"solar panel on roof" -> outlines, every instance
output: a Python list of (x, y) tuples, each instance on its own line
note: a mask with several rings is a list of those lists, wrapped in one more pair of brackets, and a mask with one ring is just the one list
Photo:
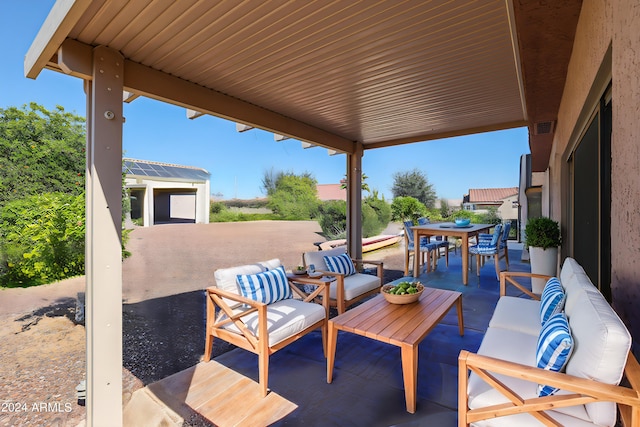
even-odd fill
[(141, 176), (145, 176), (167, 178), (176, 178), (194, 180), (199, 180), (203, 181), (209, 179), (209, 173), (202, 169), (152, 163), (136, 160), (125, 160), (123, 167), (123, 172), (129, 174)]

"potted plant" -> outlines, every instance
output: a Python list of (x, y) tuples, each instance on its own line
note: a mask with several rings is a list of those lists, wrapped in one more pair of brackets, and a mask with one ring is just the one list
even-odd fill
[[(525, 245), (528, 247), (530, 255), (531, 271), (533, 273), (553, 276), (557, 276), (558, 252), (558, 247), (561, 243), (561, 237), (559, 223), (547, 217), (529, 218), (525, 228)], [(537, 294), (541, 294), (547, 280), (535, 278), (532, 281), (532, 291)]]

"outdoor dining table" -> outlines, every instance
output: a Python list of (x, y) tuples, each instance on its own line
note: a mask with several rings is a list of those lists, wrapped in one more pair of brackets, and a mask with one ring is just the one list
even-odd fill
[[(487, 232), (495, 225), (491, 224), (470, 224), (466, 226), (459, 226), (454, 223), (448, 222), (446, 223), (436, 223), (424, 225), (413, 226), (412, 228), (414, 235), (414, 242), (419, 242), (421, 236), (433, 236), (458, 237), (462, 239), (461, 247), (462, 263), (462, 277), (464, 286), (468, 284), (469, 258), (469, 238), (478, 234)], [(414, 256), (414, 260), (413, 277), (419, 277), (420, 267), (421, 256)]]

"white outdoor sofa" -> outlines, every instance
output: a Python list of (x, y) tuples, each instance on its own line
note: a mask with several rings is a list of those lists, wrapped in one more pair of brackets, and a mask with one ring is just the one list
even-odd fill
[[(459, 357), (459, 425), (490, 426), (537, 426), (541, 425), (582, 426), (615, 426), (618, 408), (624, 426), (640, 426), (640, 366), (631, 352), (631, 336), (622, 321), (590, 280), (580, 265), (573, 258), (566, 258), (559, 278), (565, 295), (564, 310), (573, 342), (573, 347), (564, 370), (560, 373), (537, 368), (536, 349), (541, 328), (540, 298), (518, 283), (517, 277), (539, 277), (549, 280), (549, 276), (518, 272), (504, 272), (500, 274), (501, 296), (477, 354), (462, 350)], [(514, 285), (532, 298), (506, 296), (507, 283)], [(539, 384), (560, 389), (556, 394), (538, 398)], [(625, 375), (624, 386), (618, 385)]]

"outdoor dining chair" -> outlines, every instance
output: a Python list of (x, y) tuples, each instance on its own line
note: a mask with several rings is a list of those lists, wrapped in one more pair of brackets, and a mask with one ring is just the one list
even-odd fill
[[(510, 232), (511, 226), (511, 222), (510, 221), (503, 223), (502, 233), (500, 239), (500, 245), (499, 249), (501, 252), (500, 258), (504, 257), (506, 265), (508, 270), (509, 266), (508, 249), (508, 240)], [(479, 241), (490, 241), (494, 235), (492, 234), (481, 233), (478, 237)]]
[(412, 220), (404, 221), (405, 251), (405, 264), (404, 275), (409, 276), (409, 262), (411, 256), (420, 256), (421, 265), (427, 265), (427, 272), (431, 271), (432, 268), (435, 269), (437, 260), (437, 256), (438, 244), (428, 242), (426, 238), (420, 240), (417, 250), (416, 250), (414, 242), (414, 237), (412, 228), (414, 225)]
[(483, 264), (484, 258), (490, 256), (494, 256), (494, 261), (496, 273), (496, 277), (499, 281), (500, 268), (499, 264), (500, 252), (501, 249), (500, 244), (501, 235), (503, 226), (502, 224), (498, 224), (494, 227), (494, 231), (491, 240), (487, 240), (483, 238), (478, 238), (478, 243), (469, 248), (469, 254), (475, 255), (477, 275), (480, 276), (480, 268)]
[[(448, 267), (449, 263), (449, 241), (444, 239), (443, 236), (434, 236), (434, 240), (429, 237), (425, 237), (422, 239), (426, 239), (426, 243), (432, 243), (436, 244), (438, 249), (437, 251), (438, 259), (441, 255), (441, 250), (442, 248), (444, 253), (446, 266)], [(425, 217), (419, 217), (418, 220), (418, 225), (426, 225), (430, 224), (429, 218)], [(434, 260), (434, 266), (438, 262)]]

